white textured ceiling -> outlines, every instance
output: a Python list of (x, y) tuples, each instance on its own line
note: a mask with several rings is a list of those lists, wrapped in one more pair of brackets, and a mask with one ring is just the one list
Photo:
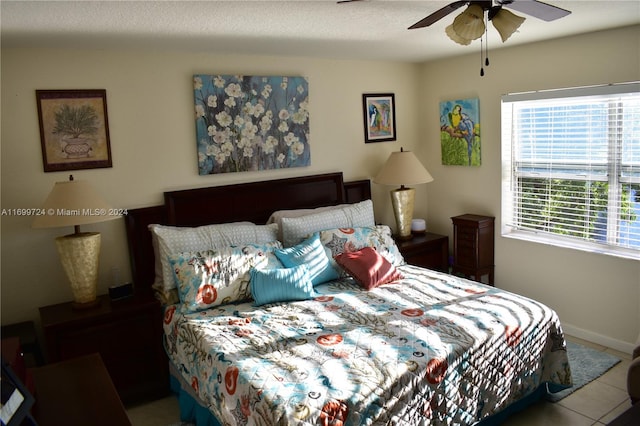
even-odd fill
[[(270, 0), (236, 1), (14, 1), (0, 0), (1, 43), (3, 47), (47, 47), (141, 49), (302, 56), (382, 60), (421, 61), (479, 51), (479, 40), (468, 46), (457, 45), (445, 36), (444, 29), (464, 7), (428, 28), (408, 30), (409, 26), (450, 2), (444, 1), (368, 0), (339, 4), (334, 0), (277, 1)], [(493, 27), (489, 31), (489, 49), (640, 23), (640, 0), (604, 1), (563, 1), (545, 0), (549, 3), (573, 11), (569, 16), (552, 22), (546, 22), (524, 15), (527, 19), (516, 33), (503, 45)]]

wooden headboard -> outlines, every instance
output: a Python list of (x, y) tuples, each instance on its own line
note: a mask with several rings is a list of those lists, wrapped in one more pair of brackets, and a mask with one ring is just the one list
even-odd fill
[(137, 292), (150, 292), (154, 279), (154, 256), (148, 224), (160, 224), (178, 226), (198, 226), (209, 224), (243, 221), (250, 221), (257, 224), (264, 224), (275, 210), (311, 208), (347, 203), (359, 202), (371, 198), (369, 179), (345, 183), (341, 172), (239, 184), (164, 192), (164, 205), (127, 210), (125, 221), (134, 284)]

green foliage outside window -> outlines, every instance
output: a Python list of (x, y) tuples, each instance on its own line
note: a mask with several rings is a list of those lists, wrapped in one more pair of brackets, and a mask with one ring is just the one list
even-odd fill
[[(605, 182), (553, 179), (521, 178), (518, 185), (521, 189), (520, 208), (520, 222), (522, 227), (531, 230), (548, 232), (587, 239), (596, 240), (606, 234), (606, 221), (609, 184)], [(637, 218), (632, 208), (631, 194), (635, 191), (636, 197), (640, 195), (640, 185), (624, 185), (621, 193), (620, 220), (634, 222)]]

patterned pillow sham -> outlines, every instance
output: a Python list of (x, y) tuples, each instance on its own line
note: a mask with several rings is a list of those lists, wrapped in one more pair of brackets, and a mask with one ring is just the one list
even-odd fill
[(281, 219), (282, 233), (282, 240), (284, 247), (290, 247), (299, 243), (313, 233), (321, 230), (344, 227), (351, 227), (374, 226), (375, 222), (374, 218), (373, 205), (371, 200), (366, 200), (361, 202), (334, 209), (300, 217), (284, 217)]
[(335, 262), (334, 257), (344, 252), (350, 252), (357, 251), (365, 247), (372, 247), (385, 258), (394, 266), (399, 266), (405, 263), (404, 259), (393, 239), (390, 228), (386, 225), (378, 225), (369, 227), (328, 229), (319, 232), (320, 240), (332, 261)]
[(193, 228), (168, 226), (155, 224), (149, 225), (152, 236), (152, 241), (154, 248), (156, 277), (153, 287), (157, 292), (166, 294), (177, 287), (168, 256), (191, 251), (202, 251), (246, 244), (263, 244), (277, 241), (277, 225), (256, 225), (250, 222), (231, 223), (208, 225)]
[(178, 288), (178, 292), (183, 312), (194, 312), (229, 303), (251, 300), (251, 291), (249, 286), (250, 276), (250, 270), (255, 267), (264, 268), (282, 268), (281, 264), (273, 253), (274, 248), (280, 248), (280, 242), (261, 245), (248, 245), (210, 250), (187, 252), (168, 256)]
[(307, 300), (317, 296), (309, 276), (309, 270), (304, 264), (289, 268), (265, 269), (252, 268), (250, 272), (250, 288), (254, 301), (254, 305), (259, 306), (270, 303), (285, 302), (299, 300)]

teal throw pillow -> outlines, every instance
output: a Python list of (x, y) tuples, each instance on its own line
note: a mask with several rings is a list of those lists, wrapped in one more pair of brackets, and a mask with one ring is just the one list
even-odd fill
[(340, 271), (334, 266), (334, 262), (331, 262), (324, 247), (321, 243), (319, 233), (314, 234), (296, 246), (273, 250), (276, 256), (285, 267), (289, 268), (301, 265), (305, 265), (307, 267), (312, 284), (315, 286), (325, 282), (337, 279), (340, 275)]
[(272, 303), (311, 299), (317, 296), (309, 277), (308, 269), (303, 265), (290, 268), (266, 269), (253, 268), (250, 272), (250, 289), (256, 306)]

